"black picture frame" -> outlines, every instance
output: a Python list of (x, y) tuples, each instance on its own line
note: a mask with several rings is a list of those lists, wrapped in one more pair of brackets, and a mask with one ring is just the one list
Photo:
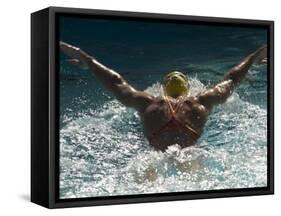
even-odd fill
[[(31, 18), (31, 201), (48, 208), (56, 208), (86, 206), (98, 205), (121, 204), (166, 201), (229, 197), (274, 194), (274, 81), (274, 21), (237, 19), (208, 17), (178, 15), (128, 12), (86, 9), (67, 8), (57, 7), (50, 7), (45, 9), (32, 13)], [(59, 68), (58, 59), (59, 48), (58, 41), (58, 27), (57, 20), (60, 15), (69, 15), (79, 17), (101, 17), (113, 19), (123, 19), (146, 20), (166, 22), (177, 22), (202, 23), (211, 25), (250, 26), (267, 28), (268, 38), (268, 52), (269, 60), (267, 65), (268, 69), (268, 103), (267, 107), (268, 113), (268, 144), (267, 153), (268, 171), (267, 175), (268, 179), (267, 187), (257, 188), (235, 189), (208, 191), (199, 191), (168, 193), (154, 194), (127, 195), (117, 196), (84, 198), (66, 199), (59, 199), (59, 145), (58, 140), (59, 136), (58, 127), (58, 72)]]

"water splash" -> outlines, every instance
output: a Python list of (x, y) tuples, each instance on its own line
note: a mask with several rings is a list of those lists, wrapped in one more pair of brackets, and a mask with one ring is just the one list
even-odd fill
[[(234, 93), (225, 104), (215, 108), (208, 121), (203, 135), (196, 146), (182, 149), (177, 145), (170, 146), (166, 152), (158, 152), (151, 148), (143, 135), (138, 115), (134, 110), (128, 109), (115, 100), (107, 102), (97, 109), (84, 111), (75, 116), (63, 116), (60, 132), (60, 198), (70, 198), (104, 196), (131, 194), (154, 193), (184, 191), (193, 191), (219, 189), (257, 187), (266, 186), (267, 182), (267, 148), (266, 137), (267, 127), (267, 111), (258, 106), (241, 100), (238, 94)], [(191, 81), (191, 95), (195, 95), (206, 88), (201, 82), (194, 77)], [(145, 90), (155, 95), (161, 95), (161, 85), (157, 83)]]

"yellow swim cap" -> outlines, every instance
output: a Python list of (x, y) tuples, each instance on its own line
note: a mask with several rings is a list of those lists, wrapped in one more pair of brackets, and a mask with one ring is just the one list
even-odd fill
[(173, 71), (165, 76), (163, 83), (164, 87), (164, 93), (167, 95), (175, 98), (179, 96), (184, 95), (188, 93), (190, 87), (188, 81), (187, 77), (182, 73), (177, 71)]

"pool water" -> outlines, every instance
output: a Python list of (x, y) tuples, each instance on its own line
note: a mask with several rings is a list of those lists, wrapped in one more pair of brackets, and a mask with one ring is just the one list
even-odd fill
[[(207, 122), (203, 135), (195, 146), (183, 149), (173, 143), (166, 152), (159, 152), (150, 147), (142, 132), (142, 126), (137, 112), (122, 105), (107, 92), (90, 72), (79, 69), (69, 64), (65, 55), (61, 54), (60, 67), (60, 198), (74, 198), (168, 192), (209, 190), (256, 187), (267, 187), (267, 65), (253, 65), (246, 78), (226, 103), (214, 108)], [(190, 77), (191, 94), (194, 95), (218, 82), (228, 70), (260, 46), (266, 43), (266, 30), (257, 28), (172, 24), (99, 20), (65, 17), (60, 20), (60, 37), (64, 41), (80, 47), (93, 55), (104, 64), (114, 69), (127, 79), (130, 84), (139, 89), (149, 92), (154, 95), (161, 95), (161, 80), (166, 73), (173, 70), (180, 70)]]

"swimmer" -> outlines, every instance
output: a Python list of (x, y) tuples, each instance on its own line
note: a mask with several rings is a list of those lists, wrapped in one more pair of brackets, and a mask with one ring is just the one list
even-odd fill
[(217, 105), (224, 103), (234, 90), (241, 82), (246, 75), (250, 67), (255, 63), (266, 62), (267, 54), (267, 46), (263, 46), (249, 55), (240, 63), (228, 71), (220, 82), (211, 88), (194, 96), (189, 96), (190, 85), (187, 76), (177, 70), (169, 73), (165, 76), (162, 84), (164, 92), (163, 96), (157, 97), (145, 92), (137, 90), (130, 85), (120, 74), (98, 62), (95, 58), (81, 49), (61, 41), (60, 48), (65, 54), (71, 58), (69, 62), (82, 68), (90, 70), (94, 74), (98, 81), (124, 105), (135, 109), (139, 113), (143, 127), (144, 134), (150, 143), (156, 150), (165, 151), (169, 145), (177, 144), (184, 148), (194, 145), (201, 135), (205, 124), (212, 108)]

